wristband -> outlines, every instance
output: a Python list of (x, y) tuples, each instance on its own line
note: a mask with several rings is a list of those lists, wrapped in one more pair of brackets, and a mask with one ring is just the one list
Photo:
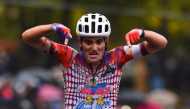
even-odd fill
[(142, 34), (141, 32), (140, 38), (144, 38), (145, 34), (145, 32), (143, 28), (142, 30)]

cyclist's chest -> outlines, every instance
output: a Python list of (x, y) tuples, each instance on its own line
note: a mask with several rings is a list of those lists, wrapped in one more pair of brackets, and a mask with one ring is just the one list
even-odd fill
[[(92, 72), (92, 70), (85, 66), (80, 64), (73, 64), (71, 67), (64, 70), (64, 74), (63, 74), (65, 82), (66, 82), (66, 86), (68, 87), (72, 86), (72, 88), (81, 89), (79, 88), (86, 87), (91, 87), (95, 88), (111, 86), (120, 82), (121, 73), (121, 69), (118, 69), (116, 65), (112, 64), (105, 65), (100, 67), (94, 72)], [(117, 86), (116, 84), (115, 86)]]

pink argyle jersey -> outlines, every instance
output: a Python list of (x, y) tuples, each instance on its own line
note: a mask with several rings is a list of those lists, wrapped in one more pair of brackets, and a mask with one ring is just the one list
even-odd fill
[(147, 53), (143, 44), (134, 45), (132, 48), (132, 55), (127, 55), (127, 54), (129, 47), (127, 46), (122, 46), (115, 48), (110, 51), (106, 51), (103, 58), (102, 63), (102, 64), (98, 66), (96, 72), (92, 72), (92, 70), (90, 66), (85, 62), (82, 51), (79, 51), (79, 52), (72, 48), (68, 46), (59, 44), (49, 40), (47, 40), (42, 43), (47, 46), (46, 48), (58, 58), (63, 67), (62, 72), (63, 70), (64, 86), (64, 100), (65, 109), (115, 109), (117, 104), (117, 98), (119, 90), (120, 80), (122, 75), (122, 71), (121, 70), (122, 66), (130, 60), (143, 55), (147, 54)]

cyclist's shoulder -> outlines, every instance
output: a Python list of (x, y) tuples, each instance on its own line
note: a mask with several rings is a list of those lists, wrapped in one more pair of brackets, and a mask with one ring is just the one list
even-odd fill
[(52, 48), (56, 49), (57, 50), (62, 50), (60, 51), (65, 50), (71, 50), (75, 52), (76, 52), (78, 51), (74, 48), (70, 46), (58, 43), (54, 42), (52, 42)]
[(113, 54), (115, 52), (122, 52), (124, 50), (124, 46), (119, 46), (115, 47), (109, 50), (108, 52), (111, 54)]

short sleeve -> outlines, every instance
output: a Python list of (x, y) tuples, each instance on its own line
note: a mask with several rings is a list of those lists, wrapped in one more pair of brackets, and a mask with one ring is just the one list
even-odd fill
[(121, 47), (114, 48), (114, 49), (110, 51), (111, 55), (111, 60), (113, 60), (113, 62), (119, 66), (120, 67), (121, 67), (126, 63), (133, 58), (132, 56), (128, 55), (127, 54), (124, 49), (128, 49), (124, 47), (126, 46), (119, 46)]
[(77, 53), (77, 51), (71, 47), (66, 45), (59, 44), (54, 42), (52, 42), (51, 45), (50, 49), (50, 53), (56, 56), (60, 62), (62, 64), (66, 67), (68, 67), (71, 63), (72, 62), (74, 57)]
[[(142, 44), (133, 45), (130, 47), (127, 45), (118, 47), (113, 49), (111, 54), (112, 54), (112, 60), (113, 60), (120, 66), (124, 65), (124, 64), (133, 59), (134, 59), (147, 55), (148, 53), (144, 45), (145, 44), (140, 43)], [(131, 49), (131, 53), (128, 53), (130, 49)]]

